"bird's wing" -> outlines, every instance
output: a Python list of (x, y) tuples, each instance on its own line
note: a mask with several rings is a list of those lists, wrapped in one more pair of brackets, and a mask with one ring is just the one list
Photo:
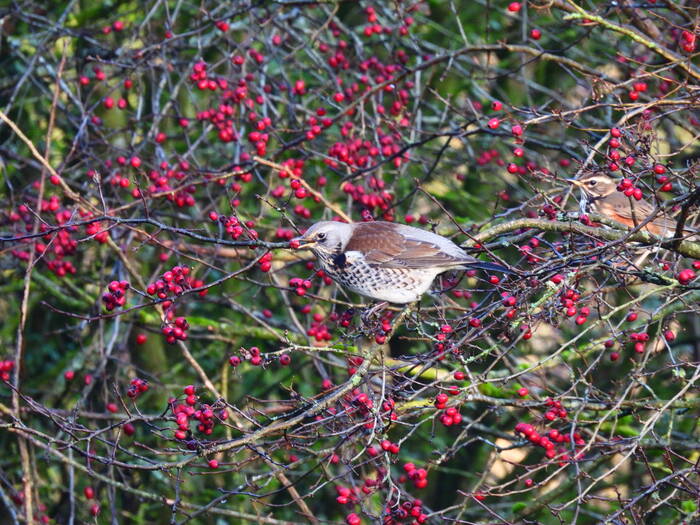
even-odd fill
[[(650, 203), (644, 200), (639, 201), (635, 201), (631, 199), (625, 199), (626, 202), (614, 203), (615, 212), (619, 217), (623, 223), (630, 227), (634, 227), (641, 223), (654, 213), (655, 207)], [(675, 232), (677, 225), (677, 221), (671, 218), (659, 212), (645, 228), (655, 234), (665, 236), (669, 236)], [(692, 228), (685, 228), (685, 233), (690, 234), (696, 233)]]
[[(637, 201), (631, 198), (622, 197), (617, 201), (613, 202), (613, 206), (616, 214), (625, 219), (625, 222), (629, 221), (633, 223), (635, 221), (639, 224), (653, 213), (654, 208), (651, 204), (644, 200)], [(660, 220), (664, 217), (658, 216), (653, 220)]]
[(386, 268), (402, 268), (417, 269), (438, 267), (443, 268), (457, 267), (474, 260), (465, 254), (451, 254), (446, 252), (444, 248), (440, 246), (444, 241), (451, 242), (436, 235), (413, 228), (403, 227), (392, 223), (378, 222), (360, 223), (356, 226), (352, 236), (345, 250), (362, 252), (369, 264)]

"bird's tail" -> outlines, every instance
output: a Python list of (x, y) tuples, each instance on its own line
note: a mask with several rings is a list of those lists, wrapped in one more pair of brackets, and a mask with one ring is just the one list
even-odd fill
[(519, 273), (504, 266), (494, 263), (477, 260), (472, 262), (467, 263), (466, 266), (469, 268), (481, 269), (482, 270), (499, 272), (513, 275)]

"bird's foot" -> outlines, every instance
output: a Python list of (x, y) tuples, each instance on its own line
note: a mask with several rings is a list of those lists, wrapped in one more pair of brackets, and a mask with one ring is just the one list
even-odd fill
[(372, 318), (384, 309), (389, 303), (385, 301), (382, 301), (369, 308), (362, 312), (361, 317), (362, 322), (366, 325), (371, 323)]

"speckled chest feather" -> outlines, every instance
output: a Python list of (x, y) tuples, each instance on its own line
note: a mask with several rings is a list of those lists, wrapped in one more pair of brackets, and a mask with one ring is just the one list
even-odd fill
[(360, 252), (347, 252), (329, 256), (319, 255), (318, 260), (324, 272), (336, 282), (345, 288), (371, 298), (401, 303), (415, 301), (426, 291), (435, 275), (435, 271), (400, 268), (385, 268), (375, 265), (369, 264)]

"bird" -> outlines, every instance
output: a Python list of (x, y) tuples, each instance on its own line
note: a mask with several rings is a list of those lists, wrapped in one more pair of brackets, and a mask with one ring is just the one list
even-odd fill
[(440, 274), (447, 271), (473, 268), (510, 273), (514, 272), (500, 265), (477, 260), (447, 238), (425, 230), (392, 222), (378, 221), (351, 223), (332, 221), (322, 221), (314, 224), (302, 235), (290, 241), (290, 246), (300, 249), (310, 249), (316, 257), (323, 271), (338, 284), (363, 296), (386, 303), (405, 304), (416, 302), (430, 287), (434, 279)]
[[(638, 200), (618, 190), (618, 181), (603, 172), (593, 172), (578, 179), (568, 179), (566, 180), (581, 189), (586, 199), (586, 206), (589, 210), (633, 229), (647, 220), (656, 211), (656, 207), (644, 199)], [(642, 229), (660, 237), (673, 237), (677, 227), (676, 221), (660, 212), (655, 217), (644, 225)], [(684, 228), (684, 233), (694, 236), (697, 232), (689, 228)]]

